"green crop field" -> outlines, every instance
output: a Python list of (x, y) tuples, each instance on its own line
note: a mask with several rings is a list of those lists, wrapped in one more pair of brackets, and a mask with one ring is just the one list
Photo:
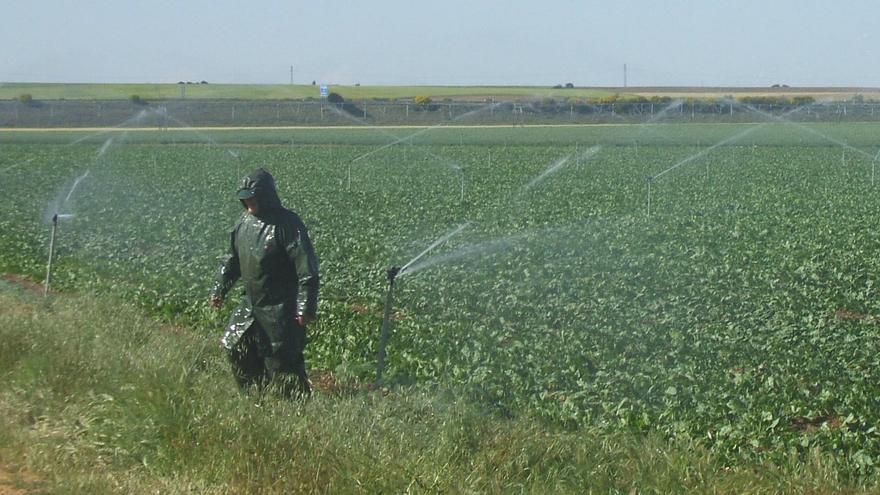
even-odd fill
[(413, 383), (454, 387), (501, 415), (526, 416), (567, 428), (587, 427), (610, 433), (634, 432), (698, 442), (727, 463), (785, 461), (818, 452), (837, 457), (844, 476), (872, 477), (880, 460), (880, 300), (877, 279), (880, 268), (880, 182), (875, 182), (880, 126), (872, 124), (661, 125), (548, 128), (335, 129), (195, 131), (25, 132), (0, 134), (1, 219), (0, 271), (43, 279), (53, 213), (60, 213), (53, 284), (58, 290), (116, 294), (176, 322), (211, 322), (206, 299), (228, 233), (242, 209), (233, 196), (238, 178), (254, 166), (264, 166), (275, 175), (283, 202), (300, 213), (312, 235), (323, 271), (320, 317), (307, 349), (308, 364), (344, 379), (373, 380), (387, 267), (406, 265), (438, 239), (449, 238), (409, 266), (397, 279), (385, 376), (390, 386)]

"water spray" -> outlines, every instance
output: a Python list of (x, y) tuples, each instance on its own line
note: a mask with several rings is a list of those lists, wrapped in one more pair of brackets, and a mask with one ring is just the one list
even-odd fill
[[(748, 127), (742, 131), (733, 135), (681, 160), (664, 170), (652, 176), (648, 177), (647, 199), (648, 207), (648, 216), (650, 216), (651, 210), (651, 186), (654, 181), (674, 171), (687, 164), (703, 157), (720, 147), (725, 146), (750, 134), (766, 126), (770, 122), (765, 122), (760, 124)], [(780, 116), (776, 116), (756, 109), (746, 104), (745, 107), (754, 111), (759, 114), (778, 121), (786, 123), (793, 123), (784, 119), (788, 116), (800, 110), (803, 107), (798, 107)], [(757, 153), (757, 144), (752, 147), (753, 153)], [(817, 132), (807, 128), (805, 129), (815, 133)], [(707, 179), (708, 177), (708, 163), (707, 165)], [(832, 139), (825, 136), (821, 135), (827, 139)]]
[(240, 154), (237, 153), (230, 149), (226, 149), (226, 151), (229, 155), (238, 160), (238, 172), (237, 176), (240, 177), (242, 176), (242, 169), (245, 165), (244, 161)]
[(51, 278), (55, 242), (59, 216), (57, 213), (53, 215), (52, 222), (52, 229), (50, 239), (49, 253), (46, 276), (44, 286), (44, 297), (48, 296)]
[(878, 159), (879, 157), (880, 159), (880, 150), (878, 150), (877, 154), (875, 154), (872, 160), (871, 179), (871, 186), (873, 187), (875, 183), (875, 175), (876, 163)]
[(419, 254), (401, 267), (393, 266), (387, 269), (386, 273), (389, 283), (385, 301), (383, 317), (380, 333), (379, 347), (377, 361), (375, 388), (381, 386), (382, 376), (386, 353), (386, 347), (389, 336), (389, 329), (391, 312), (393, 300), (393, 292), (395, 279), (404, 273), (408, 268), (435, 248), (460, 232), (469, 225), (468, 221), (455, 229), (447, 233), (435, 241)]
[(89, 176), (90, 171), (88, 169), (85, 173), (75, 178), (73, 183), (65, 196), (63, 193), (50, 204), (45, 212), (44, 221), (49, 221), (48, 213), (52, 213), (51, 219), (52, 225), (46, 274), (44, 285), (44, 297), (48, 296), (50, 288), (55, 243), (57, 235), (58, 224), (59, 220), (67, 220), (75, 217), (74, 213), (58, 213), (67, 206), (81, 182)]
[(464, 204), (465, 194), (465, 179), (464, 172), (463, 170), (459, 168), (460, 184), (460, 197), (459, 204), (462, 205)]

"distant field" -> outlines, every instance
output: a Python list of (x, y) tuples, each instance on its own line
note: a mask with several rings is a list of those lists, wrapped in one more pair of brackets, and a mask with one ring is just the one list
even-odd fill
[[(880, 88), (734, 88), (712, 87), (639, 87), (621, 88), (617, 87), (557, 89), (537, 86), (350, 86), (330, 85), (330, 90), (338, 93), (347, 99), (403, 99), (422, 95), (434, 98), (449, 98), (459, 100), (507, 99), (543, 97), (565, 98), (569, 97), (586, 98), (615, 94), (630, 95), (688, 97), (779, 95), (811, 95), (818, 98), (846, 99), (858, 94), (868, 98), (880, 99)], [(173, 83), (139, 84), (8, 83), (0, 83), (0, 99), (14, 99), (23, 94), (29, 94), (36, 100), (80, 99), (99, 100), (128, 99), (134, 94), (146, 99), (170, 99), (184, 97), (196, 99), (248, 99), (263, 100), (319, 98), (319, 85), (219, 84), (177, 84)]]
[[(13, 99), (23, 94), (29, 94), (36, 100), (75, 99), (128, 99), (134, 94), (146, 99), (166, 99), (179, 98), (185, 93), (185, 98), (210, 99), (300, 99), (320, 97), (318, 85), (198, 84), (96, 84), (0, 83), (0, 99)], [(330, 85), (330, 90), (338, 93), (347, 99), (380, 98), (410, 98), (421, 95), (436, 98), (466, 99), (500, 97), (598, 97), (622, 91), (609, 89), (576, 88), (572, 89), (554, 89), (547, 87), (512, 87), (402, 86), (342, 86)]]
[[(801, 96), (811, 96), (819, 100), (827, 99), (836, 100), (843, 100), (851, 98), (856, 95), (860, 95), (867, 100), (880, 99), (880, 88), (836, 87), (743, 87), (736, 88), (725, 87), (630, 87), (625, 90), (630, 93), (647, 97), (656, 96), (666, 96), (674, 98), (708, 98), (730, 96), (782, 96), (786, 97)], [(600, 90), (614, 88), (594, 88)]]

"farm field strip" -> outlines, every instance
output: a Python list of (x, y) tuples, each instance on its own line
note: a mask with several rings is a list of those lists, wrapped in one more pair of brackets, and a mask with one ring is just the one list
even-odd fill
[[(870, 179), (879, 142), (871, 125), (813, 125), (817, 132), (866, 151), (846, 153), (830, 139), (779, 123), (705, 153), (706, 148), (748, 127), (724, 126), (637, 126), (585, 132), (580, 129), (445, 129), (375, 152), (390, 136), (349, 130), (333, 133), (331, 142), (292, 133), (207, 143), (141, 142), (135, 132), (110, 141), (104, 136), (78, 143), (2, 141), (3, 206), (18, 213), (0, 218), (0, 270), (40, 278), (45, 269), (50, 203), (74, 217), (60, 223), (55, 280), (60, 289), (114, 292), (170, 317), (209, 319), (205, 298), (228, 232), (241, 208), (231, 196), (238, 178), (252, 166), (265, 166), (278, 178), (280, 195), (308, 224), (323, 268), (321, 319), (308, 350), (310, 365), (369, 380), (373, 369), (386, 268), (413, 258), (444, 233), (468, 222), (467, 227), (425, 258), (423, 267), (401, 278), (386, 371), (391, 381), (456, 384), (498, 410), (537, 416), (564, 424), (650, 431), (698, 438), (730, 458), (785, 457), (815, 448), (844, 455), (855, 473), (868, 473), (880, 458), (880, 387), (871, 379), (880, 373), (878, 314), (878, 194)], [(700, 155), (652, 184), (651, 215), (647, 214), (646, 178)], [(75, 177), (86, 176), (71, 195)]]

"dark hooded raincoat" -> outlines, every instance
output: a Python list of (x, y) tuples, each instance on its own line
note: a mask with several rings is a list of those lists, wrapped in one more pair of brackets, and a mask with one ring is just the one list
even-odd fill
[(261, 167), (244, 178), (238, 191), (238, 199), (255, 198), (259, 206), (256, 216), (244, 212), (231, 232), (230, 246), (212, 290), (212, 296), (223, 299), (238, 279), (244, 284), (244, 294), (240, 303), (231, 316), (221, 343), (228, 350), (234, 349), (245, 334), (257, 322), (264, 332), (272, 349), (260, 349), (261, 354), (270, 355), (291, 341), (291, 334), (303, 334), (295, 338), (300, 356), (305, 343), (304, 329), (297, 324), (296, 317), (301, 314), (312, 318), (316, 317), (319, 285), (318, 262), (305, 226), (297, 214), (283, 207), (277, 193), (273, 177)]

